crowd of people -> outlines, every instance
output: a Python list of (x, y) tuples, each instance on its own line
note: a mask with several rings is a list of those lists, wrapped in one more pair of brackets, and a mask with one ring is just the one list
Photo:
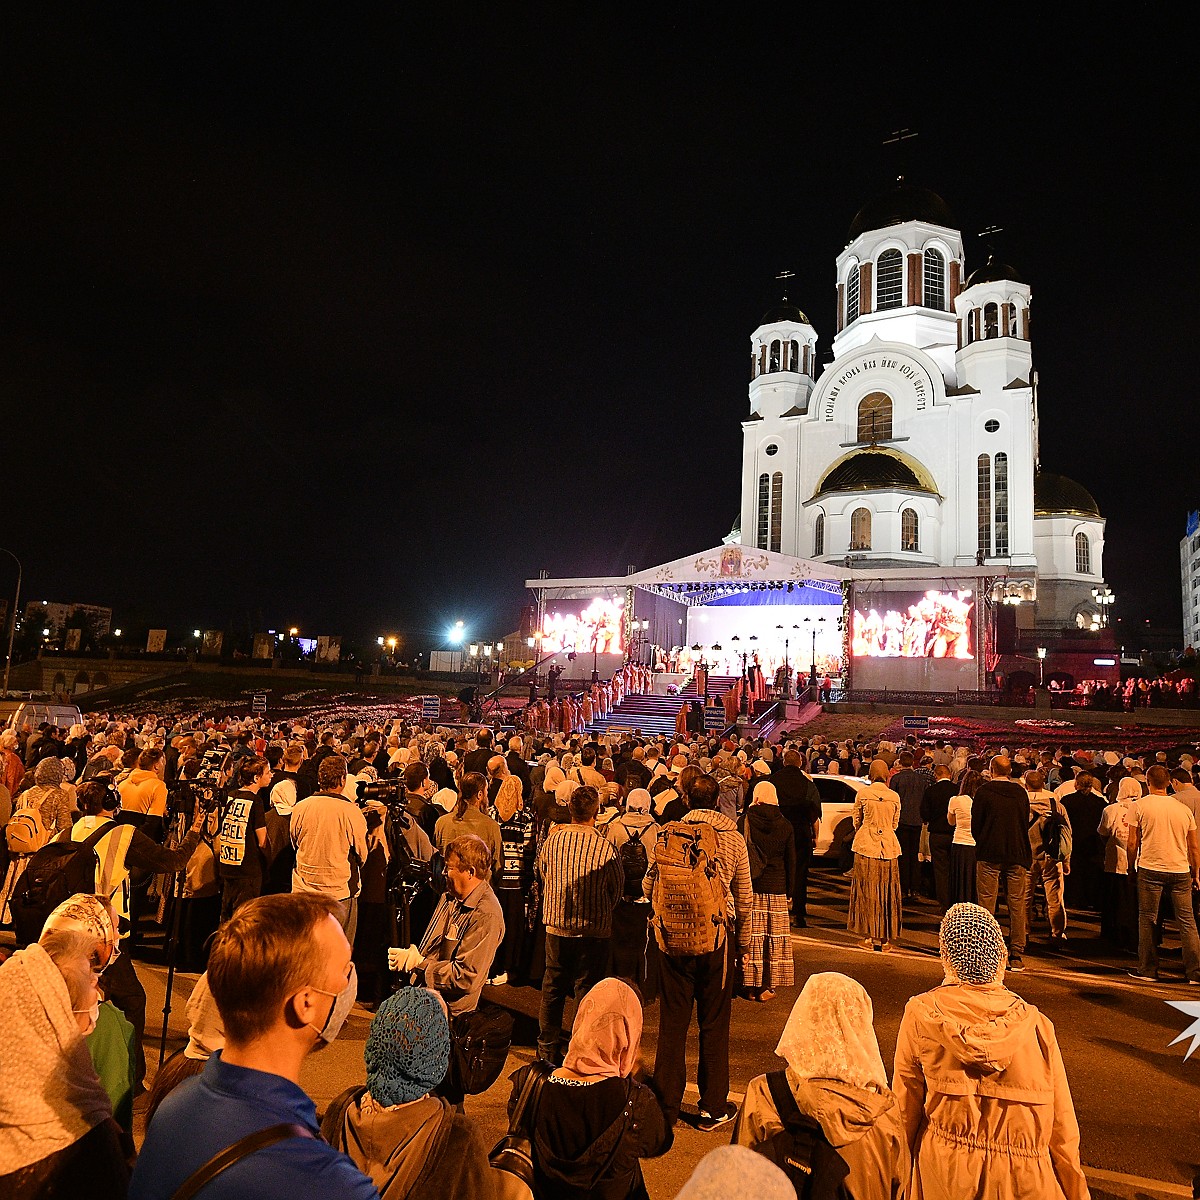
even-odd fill
[[(1194, 758), (1024, 749), (978, 757), (959, 747), (796, 738), (776, 746), (686, 732), (674, 739), (409, 725), (312, 727), (306, 722), (91, 719), (70, 729), (8, 730), (0, 738), (0, 815), (4, 820), (4, 915), (20, 947), (0, 967), (0, 1061), (24, 1064), (0, 1079), (0, 1188), (5, 1196), (171, 1197), (200, 1181), (204, 1196), (492, 1196), (646, 1196), (640, 1161), (670, 1152), (680, 1119), (733, 1142), (701, 1165), (679, 1195), (786, 1195), (802, 1176), (832, 1181), (853, 1197), (1087, 1196), (1071, 1095), (1050, 1019), (1005, 987), (1006, 973), (1022, 970), (1031, 920), (1043, 908), (1051, 941), (1076, 936), (1068, 912), (1099, 911), (1101, 936), (1139, 956), (1135, 976), (1156, 978), (1165, 901), (1181, 933), (1186, 982), (1200, 984), (1193, 900), (1200, 878)], [(750, 1080), (741, 1109), (729, 1102), (732, 1001), (767, 1004), (796, 981), (791, 929), (807, 925), (809, 871), (823, 812), (813, 774), (853, 777), (847, 926), (880, 953), (897, 944), (909, 907), (939, 905), (943, 985), (908, 1002), (890, 1075), (880, 1056), (869, 995), (840, 973), (810, 973), (783, 1027), (776, 1052), (787, 1066)], [(537, 1059), (513, 1076), (510, 1136), (489, 1155), (464, 1103), (473, 1092), (462, 1046), (490, 1031), (485, 983), (540, 987)], [(144, 1089), (145, 995), (131, 962), (149, 928), (177, 928), (179, 964), (201, 974), (188, 1004), (189, 1042), (154, 1077), (146, 1139), (135, 1155), (131, 1103)], [(334, 1040), (357, 999), (375, 1012), (366, 1046), (366, 1084), (343, 1092), (319, 1120), (298, 1079), (305, 1056)], [(51, 878), (47, 845), (92, 854), (88, 888), (41, 913), (30, 880)], [(685, 1119), (686, 1045), (694, 1021), (699, 1033), (698, 1111)], [(658, 1008), (655, 1059), (647, 1073), (639, 1056), (644, 1010)], [(569, 1031), (563, 1017), (572, 996), (580, 1002)], [(1008, 939), (993, 914), (1007, 911)]]

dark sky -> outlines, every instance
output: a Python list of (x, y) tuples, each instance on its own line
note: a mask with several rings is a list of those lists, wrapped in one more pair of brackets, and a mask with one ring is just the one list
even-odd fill
[[(596, 9), (447, 7), (426, 21), (403, 12), (353, 25), (342, 7), (309, 24), (284, 7), (271, 16), (197, 19), (170, 5), (155, 15), (6, 19), (0, 131), (0, 393), (7, 545), (23, 559), (28, 596), (110, 603), (124, 625), (300, 624), (306, 631), (365, 635), (400, 629), (426, 645), (458, 618), (483, 637), (515, 628), (525, 578), (642, 568), (716, 543), (737, 514), (748, 337), (790, 268), (790, 296), (810, 314), (826, 353), (834, 331), (834, 261), (856, 209), (903, 169), (947, 198), (965, 234), (969, 268), (980, 263), (979, 229), (1003, 225), (998, 247), (1033, 287), (1044, 466), (1083, 481), (1108, 517), (1105, 571), (1125, 618), (1178, 622), (1178, 538), (1200, 494), (1192, 469), (1195, 294), (1194, 106), (1178, 83), (1192, 71), (1187, 30), (1164, 25), (1164, 9), (1130, 9), (1119, 33), (1092, 37), (1004, 18), (976, 38), (940, 22), (905, 32), (829, 10), (829, 30), (804, 6), (737, 18), (705, 3), (657, 6), (622, 24)], [(901, 162), (881, 141), (897, 126), (919, 130)]]

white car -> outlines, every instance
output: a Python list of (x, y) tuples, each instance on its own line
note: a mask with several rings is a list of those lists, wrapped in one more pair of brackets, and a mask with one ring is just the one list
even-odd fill
[(848, 846), (853, 837), (852, 812), (855, 793), (868, 785), (869, 781), (864, 778), (838, 775), (816, 774), (811, 776), (821, 798), (821, 818), (814, 851), (814, 856), (837, 858), (844, 852), (849, 853)]

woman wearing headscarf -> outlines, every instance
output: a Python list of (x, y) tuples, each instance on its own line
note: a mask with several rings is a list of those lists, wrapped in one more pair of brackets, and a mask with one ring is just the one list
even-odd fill
[[(652, 1090), (632, 1077), (638, 1066), (642, 1027), (642, 1006), (632, 987), (609, 977), (596, 984), (580, 1002), (564, 1064), (549, 1074), (527, 1119), (534, 1160), (534, 1195), (566, 1200), (648, 1200), (639, 1160), (663, 1155), (673, 1142), (661, 1108)], [(528, 1072), (540, 1070), (535, 1064), (514, 1073), (510, 1116)]]
[(739, 827), (749, 850), (754, 903), (748, 921), (749, 948), (742, 961), (742, 981), (751, 999), (762, 1002), (770, 1001), (779, 987), (790, 987), (795, 983), (788, 902), (794, 891), (797, 865), (794, 830), (791, 821), (780, 811), (777, 790), (768, 779), (757, 782)]
[(981, 905), (961, 903), (951, 907), (940, 925), (939, 944), (945, 977), (942, 985), (908, 1001), (898, 1035), (893, 1080), (913, 1164), (908, 1196), (916, 1200), (969, 1200), (987, 1197), (1037, 1197), (1041, 1200), (1086, 1200), (1090, 1193), (1079, 1159), (1079, 1130), (1053, 1025), (1039, 1010), (1005, 988), (1003, 980), (1007, 957), (1000, 925)]
[(120, 1131), (113, 1118), (111, 1102), (95, 1070), (85, 1038), (95, 1027), (100, 1007), (99, 974), (116, 952), (117, 939), (113, 914), (100, 897), (77, 894), (51, 912), (40, 940), (0, 964), (0, 1137), (0, 1194), (8, 1200), (84, 1196), (91, 1200), (124, 1200), (129, 1178)]
[[(873, 1025), (871, 998), (859, 983), (837, 972), (810, 975), (788, 1018), (775, 1051), (787, 1064), (783, 1080), (800, 1113), (819, 1126), (821, 1135), (845, 1165), (845, 1192), (859, 1200), (888, 1200), (903, 1195), (908, 1177), (908, 1154), (899, 1106), (888, 1084)], [(772, 1079), (761, 1074), (750, 1081), (732, 1140), (771, 1156), (767, 1142), (786, 1128), (772, 1092)]]
[[(38, 762), (33, 771), (33, 785), (13, 796), (12, 805), (13, 815), (25, 810), (35, 810), (49, 839), (70, 830), (75, 806), (72, 795), (63, 789), (64, 770), (62, 760), (55, 757), (47, 757)], [(9, 904), (19, 881), (33, 853), (40, 847), (35, 844), (29, 853), (13, 853), (9, 862), (0, 896), (0, 923), (8, 923), (12, 920)]]
[(898, 861), (901, 850), (896, 830), (900, 813), (900, 796), (886, 785), (886, 768), (878, 758), (871, 766), (871, 783), (856, 793), (852, 813), (855, 834), (851, 846), (854, 856), (854, 863), (848, 919), (848, 929), (864, 938), (864, 945), (886, 952), (899, 934), (901, 926), (902, 902)]
[(1102, 882), (1100, 920), (1100, 935), (1112, 945), (1136, 952), (1138, 937), (1138, 902), (1135, 876), (1129, 870), (1127, 847), (1128, 830), (1143, 792), (1141, 783), (1127, 774), (1119, 780), (1114, 801), (1102, 811), (1097, 833), (1104, 845), (1104, 872)]
[(500, 781), (489, 814), (500, 826), (502, 849), (501, 857), (493, 873), (493, 886), (503, 911), (505, 932), (490, 973), (489, 983), (498, 986), (505, 983), (522, 985), (527, 977), (529, 953), (532, 947), (529, 916), (529, 904), (535, 881), (534, 865), (537, 848), (537, 826), (531, 813), (523, 805), (521, 779), (507, 773)]
[(364, 1052), (367, 1075), (365, 1087), (350, 1088), (330, 1102), (320, 1133), (332, 1146), (344, 1152), (375, 1185), (382, 1200), (403, 1200), (410, 1196), (424, 1200), (472, 1200), (493, 1195), (492, 1171), (475, 1125), (449, 1102), (431, 1092), (446, 1076), (450, 1051), (450, 1031), (445, 1005), (436, 992), (420, 987), (403, 987), (391, 995), (380, 1006), (372, 1021)]

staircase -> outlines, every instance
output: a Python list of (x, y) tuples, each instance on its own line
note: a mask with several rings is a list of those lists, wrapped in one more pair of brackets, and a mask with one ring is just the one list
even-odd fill
[[(589, 732), (604, 732), (612, 726), (640, 730), (643, 734), (673, 736), (680, 707), (689, 700), (697, 698), (694, 683), (690, 682), (679, 694), (673, 696), (648, 694), (628, 696), (605, 717), (595, 721), (587, 727)], [(709, 675), (709, 697), (723, 695), (736, 681), (736, 677), (715, 676)]]

